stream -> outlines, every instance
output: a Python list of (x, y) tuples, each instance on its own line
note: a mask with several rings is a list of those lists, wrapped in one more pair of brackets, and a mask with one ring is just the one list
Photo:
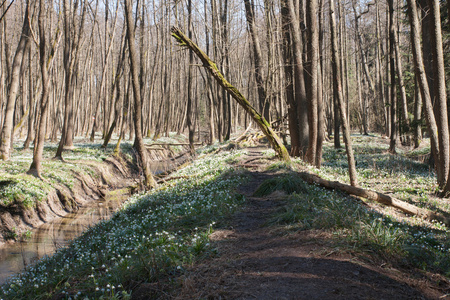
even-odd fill
[(102, 220), (109, 219), (113, 214), (129, 196), (124, 188), (122, 195), (119, 190), (108, 194), (104, 199), (91, 202), (84, 206), (80, 207), (78, 211), (66, 215), (44, 224), (33, 230), (30, 238), (0, 248), (0, 284), (4, 284), (9, 277), (21, 271), (28, 265), (32, 264), (45, 255), (51, 255), (56, 249), (67, 246), (73, 239), (79, 236), (89, 227), (94, 225)]
[[(71, 240), (79, 236), (88, 228), (103, 220), (109, 219), (112, 215), (129, 197), (128, 189), (123, 189), (110, 192), (102, 200), (94, 200), (79, 208), (76, 212), (70, 213), (61, 218), (57, 218), (32, 230), (30, 238), (7, 245), (0, 248), (0, 285), (4, 284), (10, 276), (14, 275), (22, 271), (25, 267), (34, 263), (45, 255), (50, 255), (56, 251), (56, 249), (67, 246)], [(167, 174), (174, 170), (178, 164), (171, 162), (152, 162), (151, 167), (155, 175), (160, 174)]]

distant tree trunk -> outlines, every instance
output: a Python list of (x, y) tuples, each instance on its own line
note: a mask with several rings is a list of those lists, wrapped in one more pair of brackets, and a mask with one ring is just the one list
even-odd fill
[(64, 107), (64, 122), (59, 145), (55, 155), (56, 158), (62, 158), (62, 153), (65, 148), (73, 148), (74, 124), (74, 98), (77, 73), (75, 69), (78, 67), (79, 55), (79, 46), (83, 32), (84, 22), (86, 9), (86, 5), (83, 4), (81, 15), (81, 20), (79, 26), (76, 21), (76, 14), (78, 5), (82, 1), (75, 1), (74, 3), (73, 12), (70, 0), (64, 0), (63, 3), (64, 25), (64, 60), (65, 82)]
[(309, 134), (309, 141), (306, 159), (309, 163), (314, 164), (316, 160), (317, 150), (318, 122), (318, 99), (317, 93), (318, 89), (317, 85), (318, 79), (318, 35), (316, 15), (317, 11), (317, 0), (310, 0), (306, 2), (307, 18), (307, 23), (308, 41), (307, 45), (308, 53), (308, 58), (310, 62), (308, 70), (310, 78), (307, 80), (308, 84), (308, 112)]
[(153, 177), (150, 168), (146, 149), (143, 141), (142, 126), (142, 106), (139, 82), (139, 76), (138, 71), (139, 69), (137, 57), (137, 53), (135, 43), (135, 26), (133, 21), (131, 0), (125, 0), (125, 15), (128, 31), (128, 44), (132, 82), (134, 98), (134, 109), (135, 145), (136, 149), (141, 160), (145, 179), (144, 184), (145, 188), (153, 188), (156, 186), (156, 182)]
[(207, 69), (216, 80), (244, 109), (253, 119), (258, 125), (266, 137), (280, 159), (287, 161), (291, 161), (289, 155), (285, 147), (280, 139), (273, 130), (270, 125), (261, 114), (256, 111), (239, 91), (227, 81), (219, 71), (215, 63), (195, 44), (176, 27), (172, 27), (171, 31), (174, 38), (178, 41), (181, 46), (185, 46), (195, 53), (202, 62), (204, 67)]
[(389, 153), (396, 153), (397, 133), (397, 96), (396, 83), (395, 44), (395, 35), (394, 10), (394, 0), (388, 0), (389, 10), (389, 46), (390, 68), (390, 83), (391, 105), (391, 125), (390, 142)]
[[(193, 55), (192, 51), (189, 51), (189, 60), (187, 80), (187, 109), (186, 113), (187, 115), (188, 137), (189, 143), (190, 153), (193, 157), (195, 155), (194, 138), (194, 125), (192, 120), (193, 116), (192, 103), (193, 102), (192, 95), (192, 75)], [(188, 18), (188, 35), (189, 39), (192, 39), (192, 0), (187, 0)]]
[(45, 10), (45, 0), (39, 0), (39, 17), (38, 21), (39, 31), (39, 58), (42, 80), (42, 89), (40, 111), (40, 118), (38, 128), (36, 135), (36, 139), (33, 151), (33, 160), (28, 173), (41, 178), (41, 164), (43, 152), (47, 123), (48, 102), (49, 90), (49, 83), (47, 63), (48, 58), (47, 53), (45, 22), (46, 11)]
[(30, 26), (29, 22), (30, 0), (27, 0), (26, 3), (24, 19), (20, 38), (13, 61), (11, 69), (6, 107), (5, 116), (0, 138), (0, 160), (9, 160), (11, 155), (13, 126), (16, 101), (20, 80), (20, 73), (21, 67), (25, 60), (24, 54), (31, 45), (30, 36)]
[(249, 32), (251, 36), (253, 49), (253, 55), (255, 70), (255, 76), (257, 87), (258, 93), (259, 109), (262, 114), (267, 121), (270, 122), (270, 104), (266, 100), (266, 92), (264, 86), (264, 82), (262, 68), (262, 53), (258, 35), (257, 36), (256, 29), (254, 7), (253, 1), (249, 0), (244, 0), (245, 7), (246, 13), (246, 18)]
[(335, 16), (334, 9), (334, 1), (330, 0), (330, 17), (332, 56), (333, 75), (334, 89), (338, 99), (339, 108), (344, 134), (344, 140), (346, 148), (348, 165), (349, 170), (350, 184), (353, 186), (357, 186), (357, 178), (355, 162), (353, 154), (352, 144), (351, 140), (350, 133), (348, 126), (348, 120), (346, 117), (346, 113), (345, 104), (343, 100), (340, 76), (340, 71), (338, 51), (337, 47), (336, 26)]
[(419, 84), (417, 76), (415, 78), (415, 93), (414, 114), (414, 148), (418, 148), (420, 145), (422, 138), (421, 120), (422, 110), (422, 97), (420, 91)]

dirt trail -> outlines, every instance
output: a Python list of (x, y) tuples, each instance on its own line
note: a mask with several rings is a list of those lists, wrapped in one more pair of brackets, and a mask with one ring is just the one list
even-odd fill
[[(230, 228), (215, 231), (211, 238), (216, 243), (219, 255), (190, 269), (185, 277), (181, 278), (181, 289), (176, 292), (179, 299), (384, 299), (448, 299), (435, 287), (428, 280), (415, 278), (401, 271), (368, 263), (355, 256), (340, 253), (327, 244), (327, 233), (316, 231), (305, 231), (289, 235), (282, 235), (265, 225), (278, 206), (283, 205), (276, 193), (264, 198), (251, 197), (253, 193), (264, 180), (276, 175), (276, 173), (252, 171), (250, 182), (240, 188), (239, 192), (247, 196), (248, 201), (245, 210), (235, 215)], [(255, 150), (249, 153), (247, 160), (260, 154)]]

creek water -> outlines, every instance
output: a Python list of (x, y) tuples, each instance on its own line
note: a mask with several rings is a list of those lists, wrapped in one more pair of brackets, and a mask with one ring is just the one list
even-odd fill
[(77, 237), (90, 226), (94, 225), (102, 220), (109, 219), (114, 212), (119, 208), (129, 195), (120, 190), (109, 194), (104, 199), (90, 202), (86, 205), (81, 207), (78, 211), (68, 214), (63, 217), (52, 220), (31, 231), (31, 236), (13, 244), (7, 245), (0, 249), (0, 284), (6, 283), (7, 278), (21, 271), (28, 265), (32, 264), (45, 255), (50, 255), (57, 249), (61, 247), (67, 246), (70, 241)]
[[(113, 191), (107, 194), (104, 199), (98, 200), (94, 200), (79, 208), (76, 212), (70, 213), (60, 218), (57, 218), (32, 230), (30, 238), (19, 241), (13, 244), (3, 246), (0, 250), (0, 285), (5, 283), (9, 277), (23, 270), (26, 266), (31, 265), (41, 258), (45, 255), (50, 255), (55, 252), (58, 248), (67, 246), (73, 239), (81, 235), (83, 231), (101, 221), (109, 219), (112, 215), (126, 200), (129, 196), (127, 189)], [(166, 173), (173, 171), (175, 167), (182, 163), (166, 162), (151, 162), (151, 168), (155, 175)]]

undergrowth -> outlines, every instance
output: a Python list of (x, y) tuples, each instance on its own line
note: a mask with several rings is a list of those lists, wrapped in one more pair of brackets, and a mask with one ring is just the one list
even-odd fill
[(12, 278), (0, 289), (0, 298), (9, 299), (46, 299), (54, 297), (61, 299), (129, 299), (131, 290), (138, 282), (158, 282), (181, 274), (183, 270), (197, 259), (214, 254), (214, 250), (209, 244), (208, 235), (212, 232), (215, 222), (220, 222), (234, 211), (243, 201), (243, 197), (235, 193), (236, 187), (246, 179), (246, 173), (234, 170), (225, 162), (235, 159), (242, 152), (234, 152), (203, 157), (190, 166), (172, 175), (181, 179), (171, 180), (166, 184), (147, 194), (135, 196), (126, 202), (123, 209), (115, 214), (109, 221), (104, 221), (91, 228), (65, 248), (58, 251), (51, 257), (45, 257), (25, 272)]
[(337, 191), (330, 191), (314, 185), (308, 185), (303, 182), (300, 189), (294, 190), (286, 183), (299, 181), (294, 172), (287, 171), (286, 175), (265, 181), (258, 189), (266, 194), (273, 192), (274, 186), (289, 194), (285, 204), (278, 210), (270, 222), (273, 225), (278, 225), (290, 231), (317, 229), (331, 232), (334, 237), (333, 242), (344, 249), (371, 254), (395, 264), (413, 267), (426, 271), (438, 272), (450, 278), (450, 230), (442, 224), (429, 224), (415, 225), (414, 222), (409, 222), (370, 208), (359, 200), (345, 195)]

